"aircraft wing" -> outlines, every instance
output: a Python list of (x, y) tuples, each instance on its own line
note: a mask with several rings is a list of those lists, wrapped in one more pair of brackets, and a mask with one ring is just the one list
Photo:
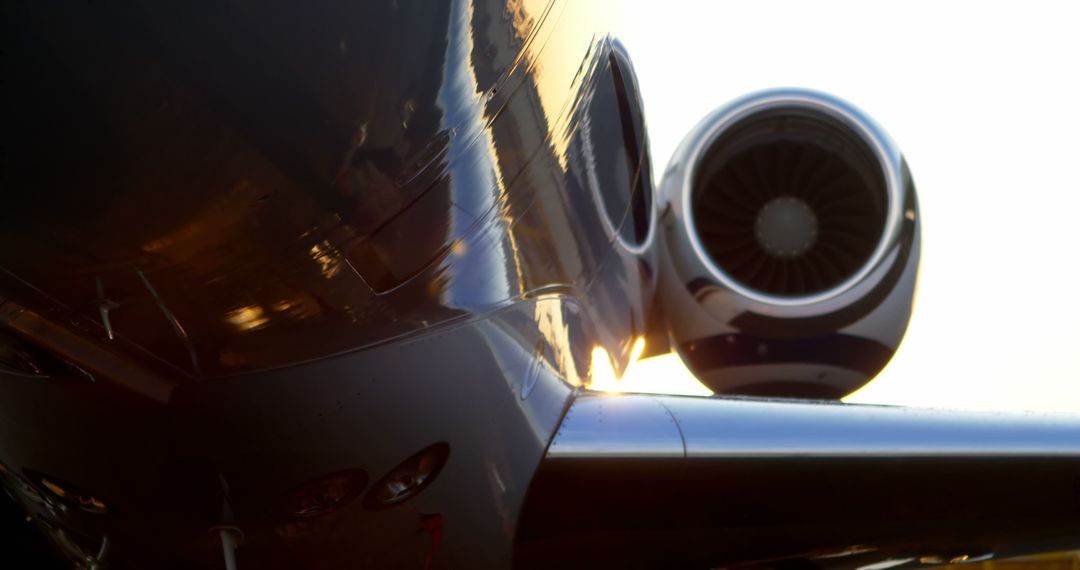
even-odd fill
[[(899, 148), (867, 114), (831, 94), (787, 87), (752, 93), (718, 108), (690, 131), (655, 189), (641, 88), (610, 23), (625, 7), (591, 2), (494, 0), (431, 2), (397, 0), (302, 6), (118, 3), (13, 3), (4, 18), (4, 75), (13, 86), (4, 122), (4, 182), (0, 213), (0, 486), (14, 501), (0, 513), (6, 557), (56, 554), (79, 568), (395, 568), (849, 566), (870, 570), (1080, 546), (1080, 419), (966, 414), (752, 398), (840, 399), (871, 380), (897, 350), (911, 313), (922, 243), (915, 185)], [(600, 394), (601, 364), (622, 373), (645, 336), (662, 338), (721, 399)], [(722, 65), (690, 72), (726, 74)], [(29, 545), (31, 530), (50, 545)]]
[(738, 566), (745, 561), (772, 566), (867, 568), (907, 567), (979, 560), (1037, 552), (1080, 548), (1080, 418), (1039, 414), (974, 413), (893, 407), (743, 398), (713, 398), (585, 393), (573, 401), (532, 483), (519, 526), (517, 561), (527, 567), (546, 567), (559, 559), (583, 567), (697, 567)]

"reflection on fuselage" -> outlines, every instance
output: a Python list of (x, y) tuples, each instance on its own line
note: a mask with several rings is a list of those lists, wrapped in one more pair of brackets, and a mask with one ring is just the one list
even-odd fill
[[(122, 5), (15, 8), (9, 80), (21, 86), (9, 107), (20, 110), (4, 133), (12, 169), (0, 235), (0, 322), (10, 333), (20, 369), (34, 370), (35, 355), (52, 355), (42, 374), (0, 371), (0, 454), (5, 488), (37, 489), (27, 472), (67, 484), (109, 508), (99, 516), (61, 510), (46, 492), (15, 494), (40, 527), (80, 557), (139, 567), (213, 567), (221, 562), (217, 528), (240, 529), (246, 537), (239, 556), (257, 565), (342, 567), (344, 560), (376, 567), (415, 565), (430, 554), (434, 519), (448, 529), (436, 556), (450, 566), (493, 567), (508, 564), (515, 522), (530, 478), (574, 390), (623, 373), (639, 352), (657, 271), (652, 249), (619, 237), (627, 223), (651, 229), (651, 210), (631, 212), (652, 187), (636, 85), (606, 32), (614, 12), (594, 3), (484, 0), (436, 3), (400, 1), (297, 8), (234, 4), (224, 7)], [(364, 472), (374, 481), (394, 481), (395, 465), (444, 441), (448, 462), (411, 500), (377, 512), (364, 504), (364, 489), (318, 497), (288, 511), (321, 514), (302, 521), (281, 521), (281, 498), (338, 474)]]

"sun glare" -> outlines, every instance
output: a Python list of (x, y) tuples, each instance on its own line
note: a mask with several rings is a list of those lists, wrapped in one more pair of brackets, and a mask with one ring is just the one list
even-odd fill
[(677, 354), (669, 353), (642, 359), (646, 344), (644, 338), (638, 338), (631, 351), (629, 364), (621, 377), (617, 375), (608, 352), (603, 347), (595, 347), (592, 353), (592, 375), (589, 388), (593, 390), (615, 393), (625, 392), (632, 393), (647, 393), (701, 396), (710, 396), (714, 393), (698, 380), (695, 376), (685, 365)]

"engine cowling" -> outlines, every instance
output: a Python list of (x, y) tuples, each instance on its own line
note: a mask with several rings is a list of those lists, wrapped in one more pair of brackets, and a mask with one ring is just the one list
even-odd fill
[(807, 398), (840, 398), (872, 379), (894, 354), (906, 330), (911, 311), (919, 259), (919, 219), (914, 186), (902, 154), (882, 128), (853, 105), (824, 93), (799, 89), (779, 89), (750, 94), (711, 113), (686, 136), (673, 157), (661, 183), (662, 236), (666, 250), (659, 292), (672, 344), (697, 377), (718, 393)]

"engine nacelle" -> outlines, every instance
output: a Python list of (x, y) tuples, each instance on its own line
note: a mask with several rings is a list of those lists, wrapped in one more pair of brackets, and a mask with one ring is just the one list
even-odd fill
[(699, 378), (717, 393), (810, 398), (840, 398), (872, 379), (894, 354), (907, 327), (913, 300), (919, 257), (919, 220), (914, 185), (901, 153), (883, 129), (853, 105), (823, 93), (798, 89), (778, 89), (751, 94), (711, 113), (686, 136), (673, 157), (661, 183), (662, 232), (665, 248), (660, 293), (672, 344)]

